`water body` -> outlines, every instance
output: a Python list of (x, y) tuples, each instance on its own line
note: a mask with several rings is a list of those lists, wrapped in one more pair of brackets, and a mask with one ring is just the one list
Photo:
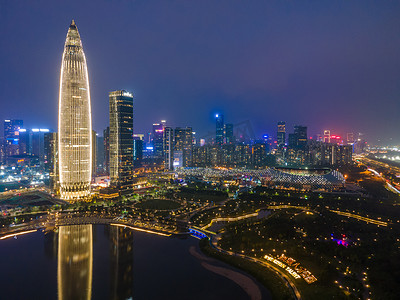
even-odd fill
[[(271, 299), (268, 291), (250, 276), (225, 264), (212, 259), (207, 260), (194, 253), (200, 253), (197, 240), (193, 238), (182, 239), (159, 236), (114, 226), (75, 225), (60, 227), (57, 232), (42, 233), (41, 231), (0, 241), (0, 299), (7, 299), (209, 299), (250, 299), (250, 295), (261, 295), (262, 299)], [(245, 282), (255, 291), (252, 293), (246, 292)]]

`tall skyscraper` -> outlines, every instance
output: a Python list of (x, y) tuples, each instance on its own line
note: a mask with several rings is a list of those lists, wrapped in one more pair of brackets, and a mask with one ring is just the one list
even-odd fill
[[(193, 138), (192, 127), (187, 127), (185, 128), (175, 128), (174, 140), (175, 144), (174, 149), (174, 163), (177, 167), (190, 167), (192, 163)], [(178, 165), (175, 164), (178, 161)]]
[(159, 158), (163, 158), (163, 135), (166, 121), (162, 119), (161, 123), (157, 123), (153, 124), (153, 130), (152, 134), (153, 144), (153, 153), (155, 157)]
[(96, 131), (92, 130), (92, 177), (95, 177), (97, 174), (97, 139), (97, 135)]
[(294, 134), (296, 135), (297, 141), (297, 147), (300, 149), (304, 150), (307, 144), (307, 127), (305, 126), (296, 125), (295, 127), (294, 125)]
[(57, 133), (53, 132), (48, 132), (50, 133), (45, 133), (44, 138), (44, 167), (46, 172), (49, 172), (50, 180), (50, 188), (52, 192), (56, 192), (58, 179), (59, 178), (58, 173), (58, 144)]
[(59, 167), (60, 185), (60, 195), (62, 199), (72, 201), (86, 199), (90, 194), (90, 187), (92, 172), (92, 131), (91, 106), (88, 73), (86, 60), (78, 30), (73, 19), (67, 33), (62, 60), (60, 80), (59, 99), (58, 132)]
[(230, 123), (226, 124), (225, 125), (224, 131), (225, 139), (225, 143), (228, 144), (232, 144), (236, 141), (234, 141), (233, 130), (233, 124), (228, 124)]
[(216, 114), (216, 144), (218, 145), (222, 145), (224, 141), (224, 118), (222, 114)]
[(134, 134), (133, 136), (134, 150), (133, 152), (134, 166), (140, 166), (142, 162), (143, 156), (144, 139), (144, 135), (142, 134)]
[(119, 189), (121, 194), (130, 194), (133, 190), (133, 118), (133, 97), (132, 93), (123, 90), (120, 90), (109, 93), (110, 107), (110, 181), (111, 185)]
[(104, 175), (104, 148), (103, 137), (97, 135), (96, 138), (96, 171), (97, 175), (101, 175), (100, 174)]
[(165, 169), (169, 170), (173, 170), (173, 157), (174, 159), (173, 153), (174, 139), (173, 128), (169, 127), (165, 127), (164, 132), (163, 143), (164, 141), (164, 159)]
[(324, 142), (326, 143), (330, 143), (331, 141), (331, 134), (330, 130), (324, 130)]
[(4, 122), (4, 126), (5, 152), (5, 156), (7, 157), (17, 155), (19, 155), (19, 138), (20, 130), (23, 126), (23, 121), (21, 120), (5, 120)]
[(104, 154), (104, 164), (103, 168), (106, 175), (108, 175), (110, 174), (109, 169), (109, 164), (110, 156), (109, 158), (110, 150), (110, 145), (109, 141), (110, 129), (108, 126), (104, 131), (103, 129), (103, 136)]
[(286, 123), (282, 121), (280, 121), (279, 123), (278, 121), (277, 136), (277, 142), (278, 146), (284, 146), (286, 141)]

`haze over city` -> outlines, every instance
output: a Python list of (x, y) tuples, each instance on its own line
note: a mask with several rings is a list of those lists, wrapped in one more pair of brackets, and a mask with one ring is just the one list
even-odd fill
[(108, 91), (124, 88), (134, 92), (134, 133), (148, 133), (152, 123), (164, 119), (173, 126), (190, 126), (201, 135), (214, 130), (214, 113), (223, 112), (226, 120), (233, 123), (250, 120), (258, 137), (266, 133), (274, 135), (277, 121), (284, 120), (289, 128), (297, 124), (308, 126), (310, 136), (328, 129), (338, 134), (363, 132), (369, 142), (399, 143), (398, 128), (400, 61), (400, 23), (398, 2), (332, 1), (293, 2), (233, 1), (99, 1), (71, 1), (59, 3), (52, 1), (3, 1), (0, 5), (0, 39), (5, 42), (0, 48), (0, 97), (8, 108), (0, 110), (0, 119), (14, 118), (24, 119), (27, 126), (57, 129), (59, 68), (66, 25), (74, 18), (81, 29), (82, 40), (88, 57), (88, 66), (92, 98), (93, 128), (100, 133), (108, 124)]
[(400, 2), (332, 1), (74, 1), (4, 1), (0, 2), (0, 189), (0, 299), (150, 299), (309, 300), (332, 299), (400, 299), (400, 144), (398, 112), (400, 108)]

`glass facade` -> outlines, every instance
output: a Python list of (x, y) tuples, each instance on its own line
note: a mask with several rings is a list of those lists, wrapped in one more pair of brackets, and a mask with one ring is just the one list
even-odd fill
[(110, 109), (110, 122), (109, 145), (110, 149), (109, 158), (110, 159), (109, 164), (111, 185), (118, 188), (122, 194), (128, 194), (132, 192), (133, 186), (133, 102), (133, 95), (130, 93), (123, 90), (109, 92)]
[(62, 199), (70, 201), (81, 200), (87, 198), (90, 194), (90, 189), (92, 166), (92, 132), (90, 95), (86, 60), (79, 33), (74, 21), (72, 21), (67, 34), (62, 60), (60, 81), (59, 100), (58, 135), (60, 190), (60, 195)]

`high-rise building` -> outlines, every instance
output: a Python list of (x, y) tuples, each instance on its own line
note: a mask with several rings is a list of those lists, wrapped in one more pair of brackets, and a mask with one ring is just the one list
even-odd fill
[(110, 143), (109, 139), (110, 133), (110, 127), (107, 127), (107, 128), (103, 130), (103, 138), (104, 156), (104, 164), (103, 168), (106, 175), (109, 175), (110, 173), (109, 168), (110, 156), (109, 158), (110, 150)]
[(163, 140), (164, 130), (166, 123), (165, 119), (160, 122), (162, 123), (157, 123), (153, 124), (153, 130), (152, 134), (153, 144), (153, 153), (154, 157), (161, 158), (163, 158)]
[(164, 143), (164, 159), (165, 169), (169, 170), (173, 170), (174, 165), (173, 167), (174, 158), (173, 154), (174, 140), (174, 136), (173, 129), (170, 127), (165, 127), (164, 131), (164, 135), (163, 139)]
[(353, 144), (355, 141), (354, 134), (352, 133), (347, 133), (347, 143), (349, 144)]
[(41, 166), (43, 166), (45, 162), (45, 151), (44, 146), (45, 148), (44, 142), (45, 134), (50, 132), (50, 129), (36, 128), (29, 129), (21, 128), (19, 131), (19, 155), (25, 155), (33, 157), (37, 159)]
[(104, 138), (101, 136), (96, 135), (96, 171), (97, 175), (101, 174), (104, 175), (104, 141), (103, 143)]
[(266, 161), (266, 144), (262, 142), (256, 142), (256, 143), (252, 145), (252, 163), (253, 167), (258, 168), (260, 168), (265, 167)]
[(277, 142), (278, 146), (284, 146), (286, 141), (286, 123), (283, 121), (279, 121), (277, 127)]
[(228, 144), (232, 144), (236, 141), (234, 141), (233, 128), (233, 124), (228, 124), (230, 123), (226, 124), (225, 123), (225, 128), (224, 132), (225, 138), (225, 143)]
[(134, 134), (133, 136), (134, 142), (133, 140), (134, 145), (133, 152), (134, 165), (136, 166), (140, 166), (143, 158), (144, 137), (144, 135), (142, 134)]
[[(175, 144), (174, 148), (174, 165), (179, 166), (186, 167), (190, 167), (192, 163), (193, 136), (192, 129), (191, 127), (187, 127), (183, 128), (176, 128), (174, 134), (174, 140)], [(179, 165), (175, 164), (179, 159)]]
[(92, 177), (95, 177), (97, 173), (97, 135), (96, 131), (92, 130)]
[(326, 143), (330, 143), (331, 141), (331, 134), (330, 130), (324, 130), (324, 142)]
[(4, 123), (4, 134), (5, 144), (4, 149), (5, 147), (5, 156), (7, 157), (17, 155), (19, 155), (19, 136), (20, 130), (23, 126), (23, 121), (21, 120), (5, 120)]
[(224, 141), (224, 118), (222, 114), (216, 114), (216, 144), (218, 145), (222, 145)]
[(5, 141), (3, 137), (0, 137), (0, 165), (5, 163)]
[(121, 194), (129, 194), (133, 192), (133, 126), (133, 94), (124, 90), (109, 92), (110, 108), (110, 181), (111, 185), (119, 189)]
[(50, 188), (53, 192), (57, 192), (58, 172), (58, 142), (57, 133), (53, 132), (48, 132), (50, 133), (45, 133), (44, 138), (44, 165), (45, 171), (49, 173), (50, 179)]
[(83, 49), (81, 39), (76, 25), (73, 20), (67, 33), (62, 60), (59, 95), (58, 136), (60, 191), (60, 195), (62, 199), (71, 201), (84, 199), (90, 196), (90, 189), (92, 165), (92, 135), (91, 106), (88, 73), (85, 55)]
[(307, 144), (307, 127), (305, 126), (296, 125), (295, 127), (294, 125), (294, 134), (296, 135), (297, 143), (297, 148), (304, 150)]

